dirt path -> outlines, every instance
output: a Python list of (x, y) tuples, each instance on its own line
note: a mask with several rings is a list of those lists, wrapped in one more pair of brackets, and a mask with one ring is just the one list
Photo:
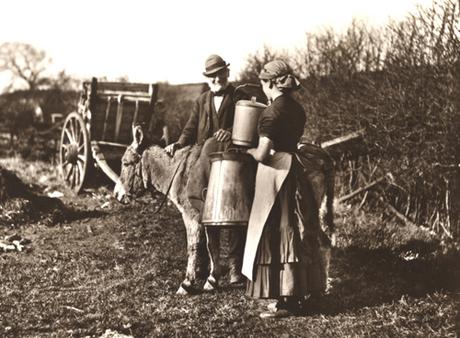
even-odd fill
[[(179, 336), (254, 337), (377, 336), (421, 336), (455, 337), (455, 324), (459, 255), (423, 255), (424, 245), (409, 240), (404, 250), (381, 246), (377, 248), (352, 244), (362, 242), (350, 240), (350, 229), (342, 217), (339, 221), (340, 236), (349, 240), (333, 251), (332, 289), (319, 308), (319, 313), (279, 320), (259, 320), (258, 313), (267, 303), (254, 301), (245, 297), (243, 288), (230, 288), (225, 282), (220, 292), (184, 297), (176, 296), (175, 292), (184, 275), (186, 260), (185, 234), (178, 212), (171, 207), (166, 207), (160, 215), (152, 215), (153, 205), (158, 202), (147, 198), (134, 205), (122, 206), (111, 199), (109, 190), (100, 188), (80, 196), (63, 198), (64, 203), (82, 212), (82, 217), (50, 227), (38, 223), (0, 229), (0, 237), (15, 232), (32, 241), (25, 252), (0, 253), (0, 337), (99, 337), (108, 329), (136, 337)], [(419, 253), (419, 259), (410, 259), (409, 254)]]

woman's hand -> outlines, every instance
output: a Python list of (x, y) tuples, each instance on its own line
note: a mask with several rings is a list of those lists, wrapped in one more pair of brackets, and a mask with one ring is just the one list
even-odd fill
[(270, 152), (273, 148), (273, 143), (268, 137), (262, 136), (259, 139), (259, 143), (257, 148), (254, 148), (248, 149), (247, 153), (251, 155), (257, 162), (263, 162), (267, 159), (270, 154)]

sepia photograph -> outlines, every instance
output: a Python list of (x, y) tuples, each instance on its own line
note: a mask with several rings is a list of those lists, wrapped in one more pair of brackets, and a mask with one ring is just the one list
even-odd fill
[(460, 331), (460, 0), (308, 0), (198, 1), (98, 0), (6, 0), (1, 3), (0, 26), (0, 337), (56, 338), (241, 337), (458, 337)]

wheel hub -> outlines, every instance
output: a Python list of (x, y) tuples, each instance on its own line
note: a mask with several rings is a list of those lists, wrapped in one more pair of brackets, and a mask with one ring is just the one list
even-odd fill
[(74, 144), (69, 144), (67, 147), (65, 155), (65, 159), (67, 163), (69, 163), (76, 164), (78, 160), (78, 145)]

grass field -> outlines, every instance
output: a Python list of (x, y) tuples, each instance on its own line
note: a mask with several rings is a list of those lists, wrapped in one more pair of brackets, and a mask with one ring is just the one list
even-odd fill
[(231, 288), (224, 279), (220, 291), (184, 297), (174, 293), (184, 276), (186, 260), (185, 232), (178, 213), (172, 206), (168, 206), (158, 215), (151, 215), (158, 201), (146, 197), (131, 205), (118, 205), (111, 196), (110, 187), (96, 187), (75, 198), (60, 185), (56, 171), (47, 164), (10, 159), (0, 160), (0, 165), (13, 170), (26, 182), (36, 184), (36, 189), (66, 192), (62, 200), (67, 207), (77, 211), (71, 218), (52, 225), (39, 221), (0, 227), (0, 237), (16, 233), (32, 241), (23, 252), (0, 253), (0, 337), (99, 337), (109, 330), (136, 337), (168, 337), (172, 336), (225, 337), (455, 337), (458, 329), (460, 256), (456, 250), (448, 249), (424, 231), (381, 222), (370, 215), (346, 205), (337, 207), (338, 245), (333, 251), (331, 273), (331, 290), (325, 297), (317, 313), (277, 320), (262, 320), (257, 316), (267, 303), (246, 298), (243, 288)]

